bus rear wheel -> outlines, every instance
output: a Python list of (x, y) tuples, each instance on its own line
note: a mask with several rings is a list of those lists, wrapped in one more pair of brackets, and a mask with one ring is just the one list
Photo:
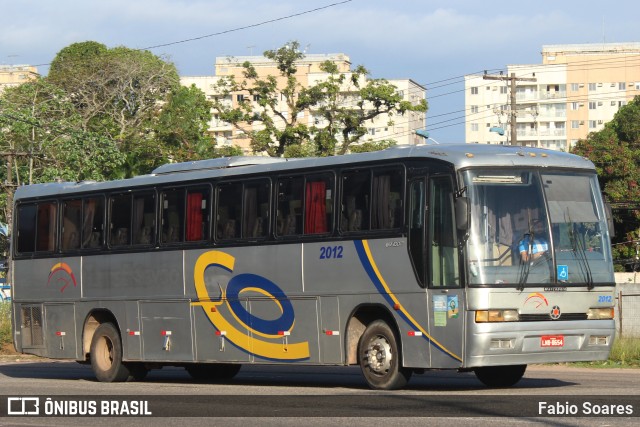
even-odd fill
[(492, 366), (475, 368), (474, 370), (477, 377), (482, 383), (489, 387), (509, 387), (515, 385), (523, 376), (528, 365), (510, 365), (508, 366)]
[(401, 364), (396, 337), (393, 331), (385, 321), (377, 320), (368, 325), (359, 341), (358, 348), (359, 363), (364, 377), (370, 388), (375, 389), (392, 390), (404, 387), (407, 383), (413, 371), (401, 367)]
[(193, 363), (185, 366), (185, 369), (193, 379), (203, 381), (222, 381), (231, 379), (240, 371), (242, 364), (212, 363)]
[(92, 339), (90, 351), (91, 366), (98, 381), (103, 382), (120, 382), (127, 381), (130, 375), (129, 369), (122, 363), (122, 345), (120, 336), (115, 326), (111, 323), (102, 323), (95, 331)]

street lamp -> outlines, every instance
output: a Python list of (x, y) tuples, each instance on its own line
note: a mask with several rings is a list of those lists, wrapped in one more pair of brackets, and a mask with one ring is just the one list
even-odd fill
[(428, 131), (420, 129), (415, 132), (418, 136), (425, 138), (425, 144), (427, 144), (426, 141), (427, 140), (429, 139), (433, 141), (437, 144), (439, 144), (439, 142), (429, 136), (430, 135)]

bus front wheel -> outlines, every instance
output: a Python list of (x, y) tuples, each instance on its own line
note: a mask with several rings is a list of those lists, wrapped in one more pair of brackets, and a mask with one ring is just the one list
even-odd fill
[(91, 366), (98, 381), (103, 382), (122, 382), (127, 380), (130, 375), (129, 369), (122, 363), (122, 345), (120, 336), (115, 326), (111, 323), (102, 323), (95, 331), (92, 339), (90, 351)]
[(475, 373), (478, 379), (484, 384), (489, 387), (509, 387), (515, 385), (523, 376), (528, 365), (511, 365), (509, 366), (492, 366), (475, 368)]
[(401, 367), (397, 341), (394, 333), (387, 323), (381, 320), (377, 320), (368, 325), (360, 339), (358, 346), (358, 353), (360, 366), (363, 374), (369, 386), (373, 389), (380, 389), (389, 390), (402, 388), (406, 385), (411, 375), (412, 371)]

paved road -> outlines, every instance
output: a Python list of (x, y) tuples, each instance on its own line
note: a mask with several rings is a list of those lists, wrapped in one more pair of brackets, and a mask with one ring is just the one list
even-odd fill
[[(94, 380), (90, 367), (72, 362), (31, 360), (0, 362), (0, 397), (40, 396), (43, 401), (48, 397), (60, 402), (86, 400), (97, 402), (98, 413), (103, 400), (115, 400), (117, 405), (129, 404), (133, 412), (133, 402), (147, 402), (149, 411), (174, 417), (137, 418), (135, 423), (141, 426), (180, 425), (217, 425), (246, 426), (255, 424), (255, 417), (261, 417), (259, 425), (427, 425), (504, 425), (508, 424), (576, 426), (635, 425), (640, 411), (640, 370), (574, 368), (561, 366), (530, 366), (521, 382), (509, 389), (486, 389), (473, 375), (446, 371), (436, 371), (414, 376), (406, 389), (393, 392), (376, 392), (368, 390), (357, 368), (315, 367), (245, 366), (233, 381), (223, 384), (206, 384), (193, 381), (183, 369), (171, 367), (152, 371), (144, 382), (109, 384), (99, 383)], [(0, 419), (0, 425), (125, 425), (131, 422), (130, 418), (11, 417)], [(588, 410), (619, 410), (620, 403), (624, 413), (632, 406), (632, 417), (611, 417), (585, 418), (548, 416), (544, 418), (532, 417), (532, 411), (540, 411), (540, 402), (547, 402), (543, 412), (578, 409), (578, 415), (584, 415), (586, 401)], [(439, 417), (422, 418), (433, 413)], [(7, 403), (0, 401), (0, 406), (6, 408)]]

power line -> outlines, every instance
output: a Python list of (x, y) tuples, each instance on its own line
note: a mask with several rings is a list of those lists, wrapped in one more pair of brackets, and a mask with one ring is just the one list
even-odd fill
[[(180, 44), (191, 42), (236, 32), (269, 24), (282, 21), (316, 12), (334, 7), (351, 2), (354, 0), (345, 0), (337, 2), (285, 16), (271, 19), (243, 26), (217, 32), (205, 35), (190, 38), (171, 42), (164, 43), (137, 49), (131, 49), (139, 51), (149, 50)], [(43, 64), (37, 64), (33, 66), (47, 66), (52, 64), (50, 63)]]

